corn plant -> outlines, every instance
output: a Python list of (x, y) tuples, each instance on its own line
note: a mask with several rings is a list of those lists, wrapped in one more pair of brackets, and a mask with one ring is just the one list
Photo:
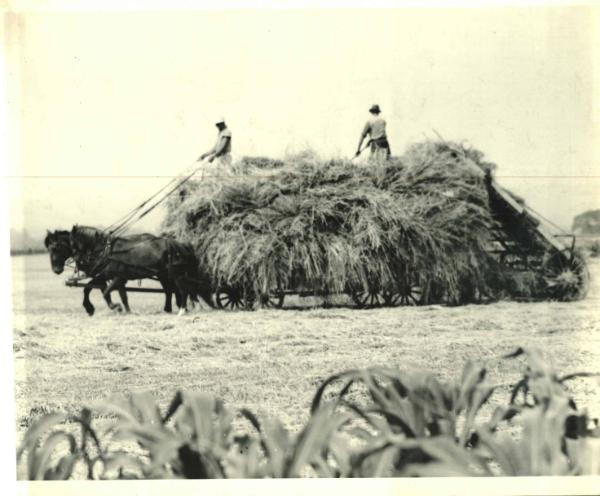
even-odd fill
[[(502, 475), (594, 475), (600, 473), (600, 431), (597, 420), (592, 421), (586, 412), (578, 410), (564, 383), (578, 377), (589, 377), (598, 375), (585, 372), (559, 376), (550, 364), (537, 349), (519, 349), (504, 358), (526, 357), (526, 367), (522, 378), (513, 386), (509, 402), (511, 411), (520, 413), (522, 432), (521, 438), (517, 440), (505, 436), (493, 436), (496, 425), (492, 423), (482, 426), (478, 431), (481, 448), (487, 450), (492, 459), (498, 464)], [(502, 416), (501, 409), (495, 415), (496, 419)]]
[(238, 475), (253, 477), (263, 477), (278, 478), (297, 477), (311, 473), (320, 477), (335, 477), (349, 472), (349, 448), (346, 440), (341, 433), (343, 426), (353, 419), (349, 414), (334, 414), (332, 405), (327, 405), (313, 412), (308, 422), (295, 438), (288, 433), (280, 422), (274, 419), (260, 419), (247, 410), (242, 410), (242, 415), (249, 420), (259, 438), (250, 438), (253, 452), (260, 455), (261, 463), (252, 462), (252, 467), (246, 465)]
[[(60, 414), (50, 414), (43, 417), (31, 426), (26, 433), (21, 446), (17, 452), (17, 461), (21, 460), (25, 453), (27, 453), (26, 462), (27, 476), (28, 480), (65, 480), (70, 478), (77, 464), (83, 464), (86, 468), (87, 478), (93, 478), (93, 468), (96, 462), (102, 459), (102, 449), (100, 441), (91, 425), (91, 411), (85, 407), (79, 416), (72, 416)], [(66, 421), (80, 426), (81, 433), (78, 440), (74, 434), (64, 429), (56, 429), (56, 426)], [(91, 454), (90, 439), (95, 445), (95, 454)], [(48, 434), (49, 429), (53, 431)]]
[[(367, 425), (369, 429), (354, 429), (350, 434), (362, 437), (367, 447), (352, 457), (351, 475), (358, 476), (400, 475), (564, 475), (600, 473), (599, 462), (590, 461), (589, 456), (597, 458), (600, 451), (597, 439), (600, 429), (583, 413), (579, 413), (564, 384), (567, 380), (595, 375), (588, 373), (577, 373), (559, 377), (538, 349), (520, 349), (493, 362), (524, 356), (526, 360), (526, 366), (521, 379), (512, 387), (508, 404), (496, 408), (490, 419), (482, 420), (482, 409), (501, 385), (491, 385), (486, 381), (487, 367), (473, 362), (466, 363), (459, 381), (444, 385), (430, 372), (405, 372), (384, 368), (351, 371), (332, 376), (321, 385), (313, 399), (313, 410), (321, 406), (326, 389), (339, 383), (339, 389), (332, 402), (340, 409), (349, 409)], [(523, 432), (519, 441), (497, 433), (498, 428), (510, 423), (518, 415)], [(348, 399), (351, 391), (358, 386), (367, 391), (368, 402)]]
[[(414, 372), (406, 373), (386, 368), (372, 368), (365, 370), (356, 370), (333, 376), (324, 382), (315, 395), (312, 406), (313, 410), (320, 406), (326, 389), (334, 383), (343, 382), (335, 401), (340, 406), (350, 410), (366, 423), (369, 429), (354, 430), (353, 435), (362, 435), (368, 447), (353, 458), (353, 475), (369, 476), (374, 471), (377, 475), (397, 473), (413, 463), (426, 464), (434, 461), (431, 452), (435, 448), (414, 440), (441, 437), (452, 446), (466, 447), (476, 434), (475, 421), (477, 414), (490, 398), (495, 388), (486, 382), (486, 368), (469, 361), (464, 368), (461, 380), (453, 384), (442, 384), (432, 373)], [(350, 390), (359, 384), (366, 388), (370, 401), (366, 404), (346, 399)]]
[[(85, 407), (79, 415), (47, 415), (30, 427), (16, 456), (28, 479), (67, 479), (77, 475), (93, 479), (120, 478), (277, 478), (309, 476), (326, 477), (545, 475), (581, 475), (600, 474), (600, 426), (586, 412), (578, 410), (566, 387), (567, 381), (596, 374), (580, 373), (559, 376), (538, 350), (520, 349), (493, 362), (500, 363), (520, 357), (525, 359), (521, 378), (510, 387), (506, 402), (487, 414), (485, 408), (504, 386), (489, 383), (487, 366), (469, 361), (457, 381), (442, 383), (430, 372), (406, 372), (380, 367), (345, 372), (326, 379), (317, 390), (312, 403), (309, 420), (297, 434), (292, 434), (276, 419), (257, 415), (246, 409), (231, 411), (219, 400), (207, 394), (177, 392), (163, 414), (152, 396), (146, 393), (114, 398), (102, 404), (93, 412)], [(516, 438), (506, 433), (510, 428), (521, 430)]]

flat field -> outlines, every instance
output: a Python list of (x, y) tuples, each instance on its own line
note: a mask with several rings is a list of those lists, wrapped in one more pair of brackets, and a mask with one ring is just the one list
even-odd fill
[[(162, 313), (163, 295), (130, 293), (131, 314), (114, 314), (106, 307), (98, 291), (91, 293), (97, 312), (89, 318), (81, 305), (83, 291), (63, 285), (68, 274), (57, 276), (51, 272), (48, 255), (13, 256), (13, 339), (16, 389), (17, 429), (20, 433), (40, 414), (55, 410), (71, 412), (116, 393), (150, 390), (165, 407), (176, 390), (202, 390), (220, 397), (232, 408), (245, 407), (279, 417), (291, 430), (295, 430), (307, 419), (310, 402), (319, 383), (331, 374), (351, 368), (379, 365), (422, 368), (434, 371), (445, 381), (459, 376), (466, 359), (487, 360), (522, 346), (540, 347), (561, 373), (580, 371), (600, 371), (599, 262), (590, 264), (593, 285), (587, 299), (572, 303), (528, 303), (506, 302), (450, 308), (435, 306), (359, 310), (348, 307), (311, 308), (312, 300), (291, 299), (292, 309), (234, 312), (198, 309), (182, 317)], [(570, 384), (579, 405), (600, 416), (600, 387), (595, 379), (581, 379)], [(491, 369), (491, 380), (505, 383), (513, 380), (519, 364), (509, 362)]]

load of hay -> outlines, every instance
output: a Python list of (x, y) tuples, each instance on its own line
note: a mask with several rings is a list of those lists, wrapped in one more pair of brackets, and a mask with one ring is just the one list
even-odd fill
[[(498, 287), (500, 274), (496, 263), (486, 250), (493, 221), (484, 184), (485, 171), (495, 166), (483, 161), (482, 153), (453, 143), (430, 141), (414, 145), (401, 157), (382, 164), (357, 165), (345, 160), (320, 161), (311, 155), (286, 159), (265, 173), (263, 167), (255, 167), (262, 173), (230, 176), (226, 181), (202, 180), (189, 183), (169, 199), (162, 231), (194, 245), (202, 268), (207, 271), (216, 286), (249, 287), (262, 294), (277, 288), (312, 290), (317, 294), (359, 291), (401, 291), (404, 286), (414, 284), (427, 289), (423, 295), (430, 302), (443, 295), (448, 302), (461, 302), (476, 294), (487, 294)], [(243, 170), (251, 169), (251, 161), (245, 161)]]

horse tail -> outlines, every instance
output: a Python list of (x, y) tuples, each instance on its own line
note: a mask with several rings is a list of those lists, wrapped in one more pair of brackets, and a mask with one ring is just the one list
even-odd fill
[(196, 302), (201, 297), (212, 309), (215, 306), (212, 298), (212, 292), (210, 284), (200, 268), (199, 260), (192, 244), (179, 242), (175, 240), (171, 240), (170, 247), (177, 262), (178, 267), (177, 276), (179, 284), (184, 286), (190, 297)]
[(203, 299), (211, 308), (216, 308), (213, 299), (213, 286), (207, 272), (201, 267), (199, 258), (192, 244), (190, 243), (185, 243), (184, 245), (188, 254), (189, 266), (191, 267), (193, 282), (194, 280), (195, 296)]

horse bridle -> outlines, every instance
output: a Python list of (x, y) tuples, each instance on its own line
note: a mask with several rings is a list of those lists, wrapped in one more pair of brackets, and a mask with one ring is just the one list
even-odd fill
[(71, 268), (78, 272), (78, 270), (75, 264), (75, 261), (69, 241), (58, 239), (59, 240), (49, 242), (47, 246), (49, 250), (59, 254), (62, 257), (64, 257), (63, 266)]

